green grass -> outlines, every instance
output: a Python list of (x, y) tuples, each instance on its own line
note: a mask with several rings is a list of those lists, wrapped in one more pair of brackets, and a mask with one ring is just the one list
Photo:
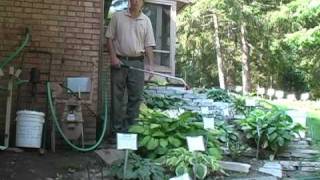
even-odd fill
[(306, 123), (308, 136), (311, 137), (314, 142), (319, 143), (320, 143), (320, 107), (313, 102), (293, 101), (295, 102), (285, 101), (275, 101), (277, 102), (271, 101), (267, 101), (275, 105), (280, 108), (286, 109), (290, 109), (305, 110), (308, 114), (307, 121)]
[(314, 113), (316, 112), (310, 112), (312, 113), (308, 113), (307, 125), (309, 136), (316, 142), (320, 142), (320, 113), (318, 112)]

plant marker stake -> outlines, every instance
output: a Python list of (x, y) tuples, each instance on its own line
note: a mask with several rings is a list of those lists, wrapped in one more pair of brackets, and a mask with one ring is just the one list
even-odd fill
[(129, 150), (127, 149), (126, 148), (125, 153), (124, 167), (123, 174), (123, 179), (126, 179), (126, 171), (128, 158)]

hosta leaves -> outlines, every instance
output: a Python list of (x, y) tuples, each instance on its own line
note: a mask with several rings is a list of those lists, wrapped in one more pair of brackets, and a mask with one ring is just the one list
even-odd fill
[(138, 125), (134, 125), (130, 127), (129, 132), (134, 133), (143, 133), (145, 130), (143, 126)]
[(194, 168), (195, 176), (200, 179), (204, 179), (206, 177), (208, 170), (207, 171), (207, 166), (206, 166), (203, 164), (195, 164), (193, 168)]
[(182, 143), (179, 139), (173, 137), (169, 137), (168, 139), (169, 143), (175, 147), (180, 147)]
[(176, 166), (175, 173), (177, 176), (180, 176), (188, 172), (188, 171), (187, 167), (181, 165), (177, 167)]
[(150, 136), (146, 136), (140, 141), (140, 145), (143, 146), (144, 146), (149, 142), (152, 137)]
[(168, 140), (164, 139), (160, 139), (160, 146), (165, 148), (165, 146), (166, 148), (168, 144)]
[(149, 150), (153, 150), (157, 148), (159, 144), (159, 140), (157, 139), (151, 138), (148, 142), (146, 148)]
[(157, 131), (153, 133), (152, 136), (155, 137), (165, 137), (166, 136), (163, 132), (159, 131)]

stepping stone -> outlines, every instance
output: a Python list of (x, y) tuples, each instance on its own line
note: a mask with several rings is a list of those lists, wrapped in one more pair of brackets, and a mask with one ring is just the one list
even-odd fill
[(111, 165), (114, 162), (118, 160), (124, 159), (124, 151), (122, 151), (115, 149), (99, 149), (101, 150), (96, 150), (95, 152), (107, 165)]

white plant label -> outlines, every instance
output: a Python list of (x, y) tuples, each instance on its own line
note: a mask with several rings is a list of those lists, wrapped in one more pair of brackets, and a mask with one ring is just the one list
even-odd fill
[(209, 114), (209, 107), (201, 107), (201, 113), (204, 114)]
[(137, 150), (137, 134), (131, 134), (117, 133), (117, 149), (124, 149)]
[(229, 110), (229, 108), (225, 108), (224, 110), (223, 108), (223, 115), (227, 117), (230, 115)]
[(203, 138), (203, 136), (196, 136), (194, 137), (186, 137), (187, 139), (187, 143), (189, 151), (205, 151), (204, 143)]
[(255, 99), (249, 99), (251, 98), (245, 100), (245, 106), (251, 107), (255, 107), (256, 105), (257, 104)]
[(204, 117), (203, 119), (204, 129), (214, 129), (214, 118), (208, 118)]
[(183, 174), (183, 175), (171, 178), (168, 180), (191, 180), (191, 179), (188, 173), (187, 173)]

